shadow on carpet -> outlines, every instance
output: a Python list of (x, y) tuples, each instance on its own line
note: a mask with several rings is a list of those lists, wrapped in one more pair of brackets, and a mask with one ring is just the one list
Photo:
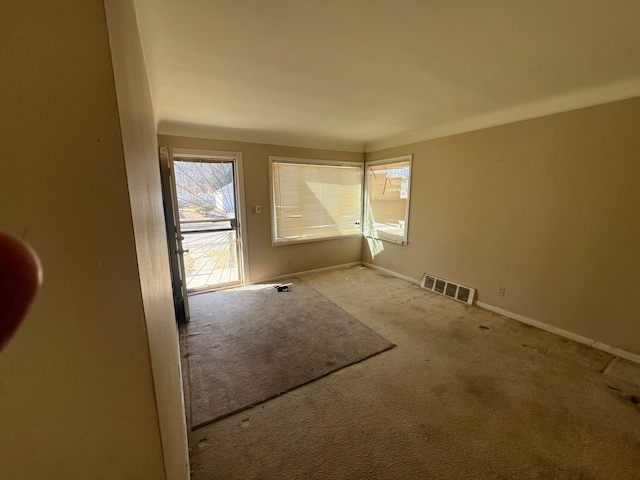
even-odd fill
[(270, 285), (254, 285), (237, 289), (197, 295), (190, 298), (191, 321), (187, 326), (187, 352), (189, 371), (192, 430), (269, 399), (335, 371), (389, 349), (394, 345), (360, 322), (301, 280), (294, 278), (291, 292), (278, 292)]

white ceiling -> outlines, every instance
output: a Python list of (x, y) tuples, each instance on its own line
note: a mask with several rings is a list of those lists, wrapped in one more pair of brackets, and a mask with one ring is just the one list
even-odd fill
[(370, 151), (557, 112), (640, 95), (640, 0), (136, 0), (159, 133), (358, 151)]

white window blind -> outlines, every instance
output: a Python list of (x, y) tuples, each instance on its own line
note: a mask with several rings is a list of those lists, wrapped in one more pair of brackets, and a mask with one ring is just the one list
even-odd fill
[(365, 207), (365, 216), (364, 235), (371, 237), (403, 244), (407, 244), (407, 229), (409, 205), (411, 162), (412, 155), (396, 158), (371, 162), (366, 164)]
[(271, 157), (273, 229), (273, 243), (284, 243), (306, 241), (361, 234), (363, 165), (359, 164), (333, 164), (329, 162), (315, 163), (311, 160), (284, 159), (280, 157)]

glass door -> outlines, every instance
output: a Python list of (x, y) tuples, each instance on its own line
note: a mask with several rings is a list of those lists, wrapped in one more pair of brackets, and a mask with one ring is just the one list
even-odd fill
[(175, 190), (181, 245), (186, 288), (188, 293), (235, 285), (242, 283), (241, 257), (236, 202), (236, 166), (234, 158), (199, 158), (175, 156), (173, 163), (173, 178), (175, 182)]

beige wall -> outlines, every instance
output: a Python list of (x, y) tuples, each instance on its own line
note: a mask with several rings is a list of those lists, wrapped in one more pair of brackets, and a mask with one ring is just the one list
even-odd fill
[(68, 479), (165, 478), (145, 319), (132, 220), (103, 1), (69, 0), (59, 3), (34, 0), (10, 0), (3, 3), (3, 22), (0, 45), (3, 72), (0, 76), (0, 146), (0, 229), (30, 241), (41, 257), (44, 270), (44, 285), (20, 331), (0, 356), (0, 479), (64, 478)]
[[(640, 283), (640, 223), (637, 216), (640, 203), (640, 98), (627, 100), (367, 154), (367, 159), (372, 160), (408, 154), (414, 154), (408, 247), (383, 242), (384, 250), (373, 258), (365, 241), (364, 260), (416, 279), (426, 272), (478, 288), (479, 301), (636, 353), (640, 353), (640, 297), (635, 290)], [(497, 297), (497, 285), (505, 285), (505, 297)]]
[(121, 129), (132, 214), (139, 273), (150, 351), (166, 474), (168, 479), (189, 479), (189, 465), (177, 328), (173, 305), (159, 168), (156, 130), (150, 90), (141, 45), (133, 0), (107, 0), (105, 2)]
[[(360, 261), (362, 244), (360, 238), (350, 238), (272, 247), (271, 238), (269, 187), (269, 171), (268, 156), (275, 156), (318, 159), (333, 159), (347, 161), (362, 161), (364, 157), (362, 153), (345, 152), (240, 142), (181, 137), (161, 135), (158, 142), (162, 145), (170, 145), (174, 148), (186, 148), (241, 152), (243, 157), (245, 201), (247, 208), (246, 222), (248, 233), (246, 244), (248, 249), (250, 270), (249, 281), (257, 281), (287, 274)], [(262, 214), (251, 213), (254, 205), (260, 205), (264, 208)], [(291, 266), (286, 266), (286, 259), (291, 259)]]

